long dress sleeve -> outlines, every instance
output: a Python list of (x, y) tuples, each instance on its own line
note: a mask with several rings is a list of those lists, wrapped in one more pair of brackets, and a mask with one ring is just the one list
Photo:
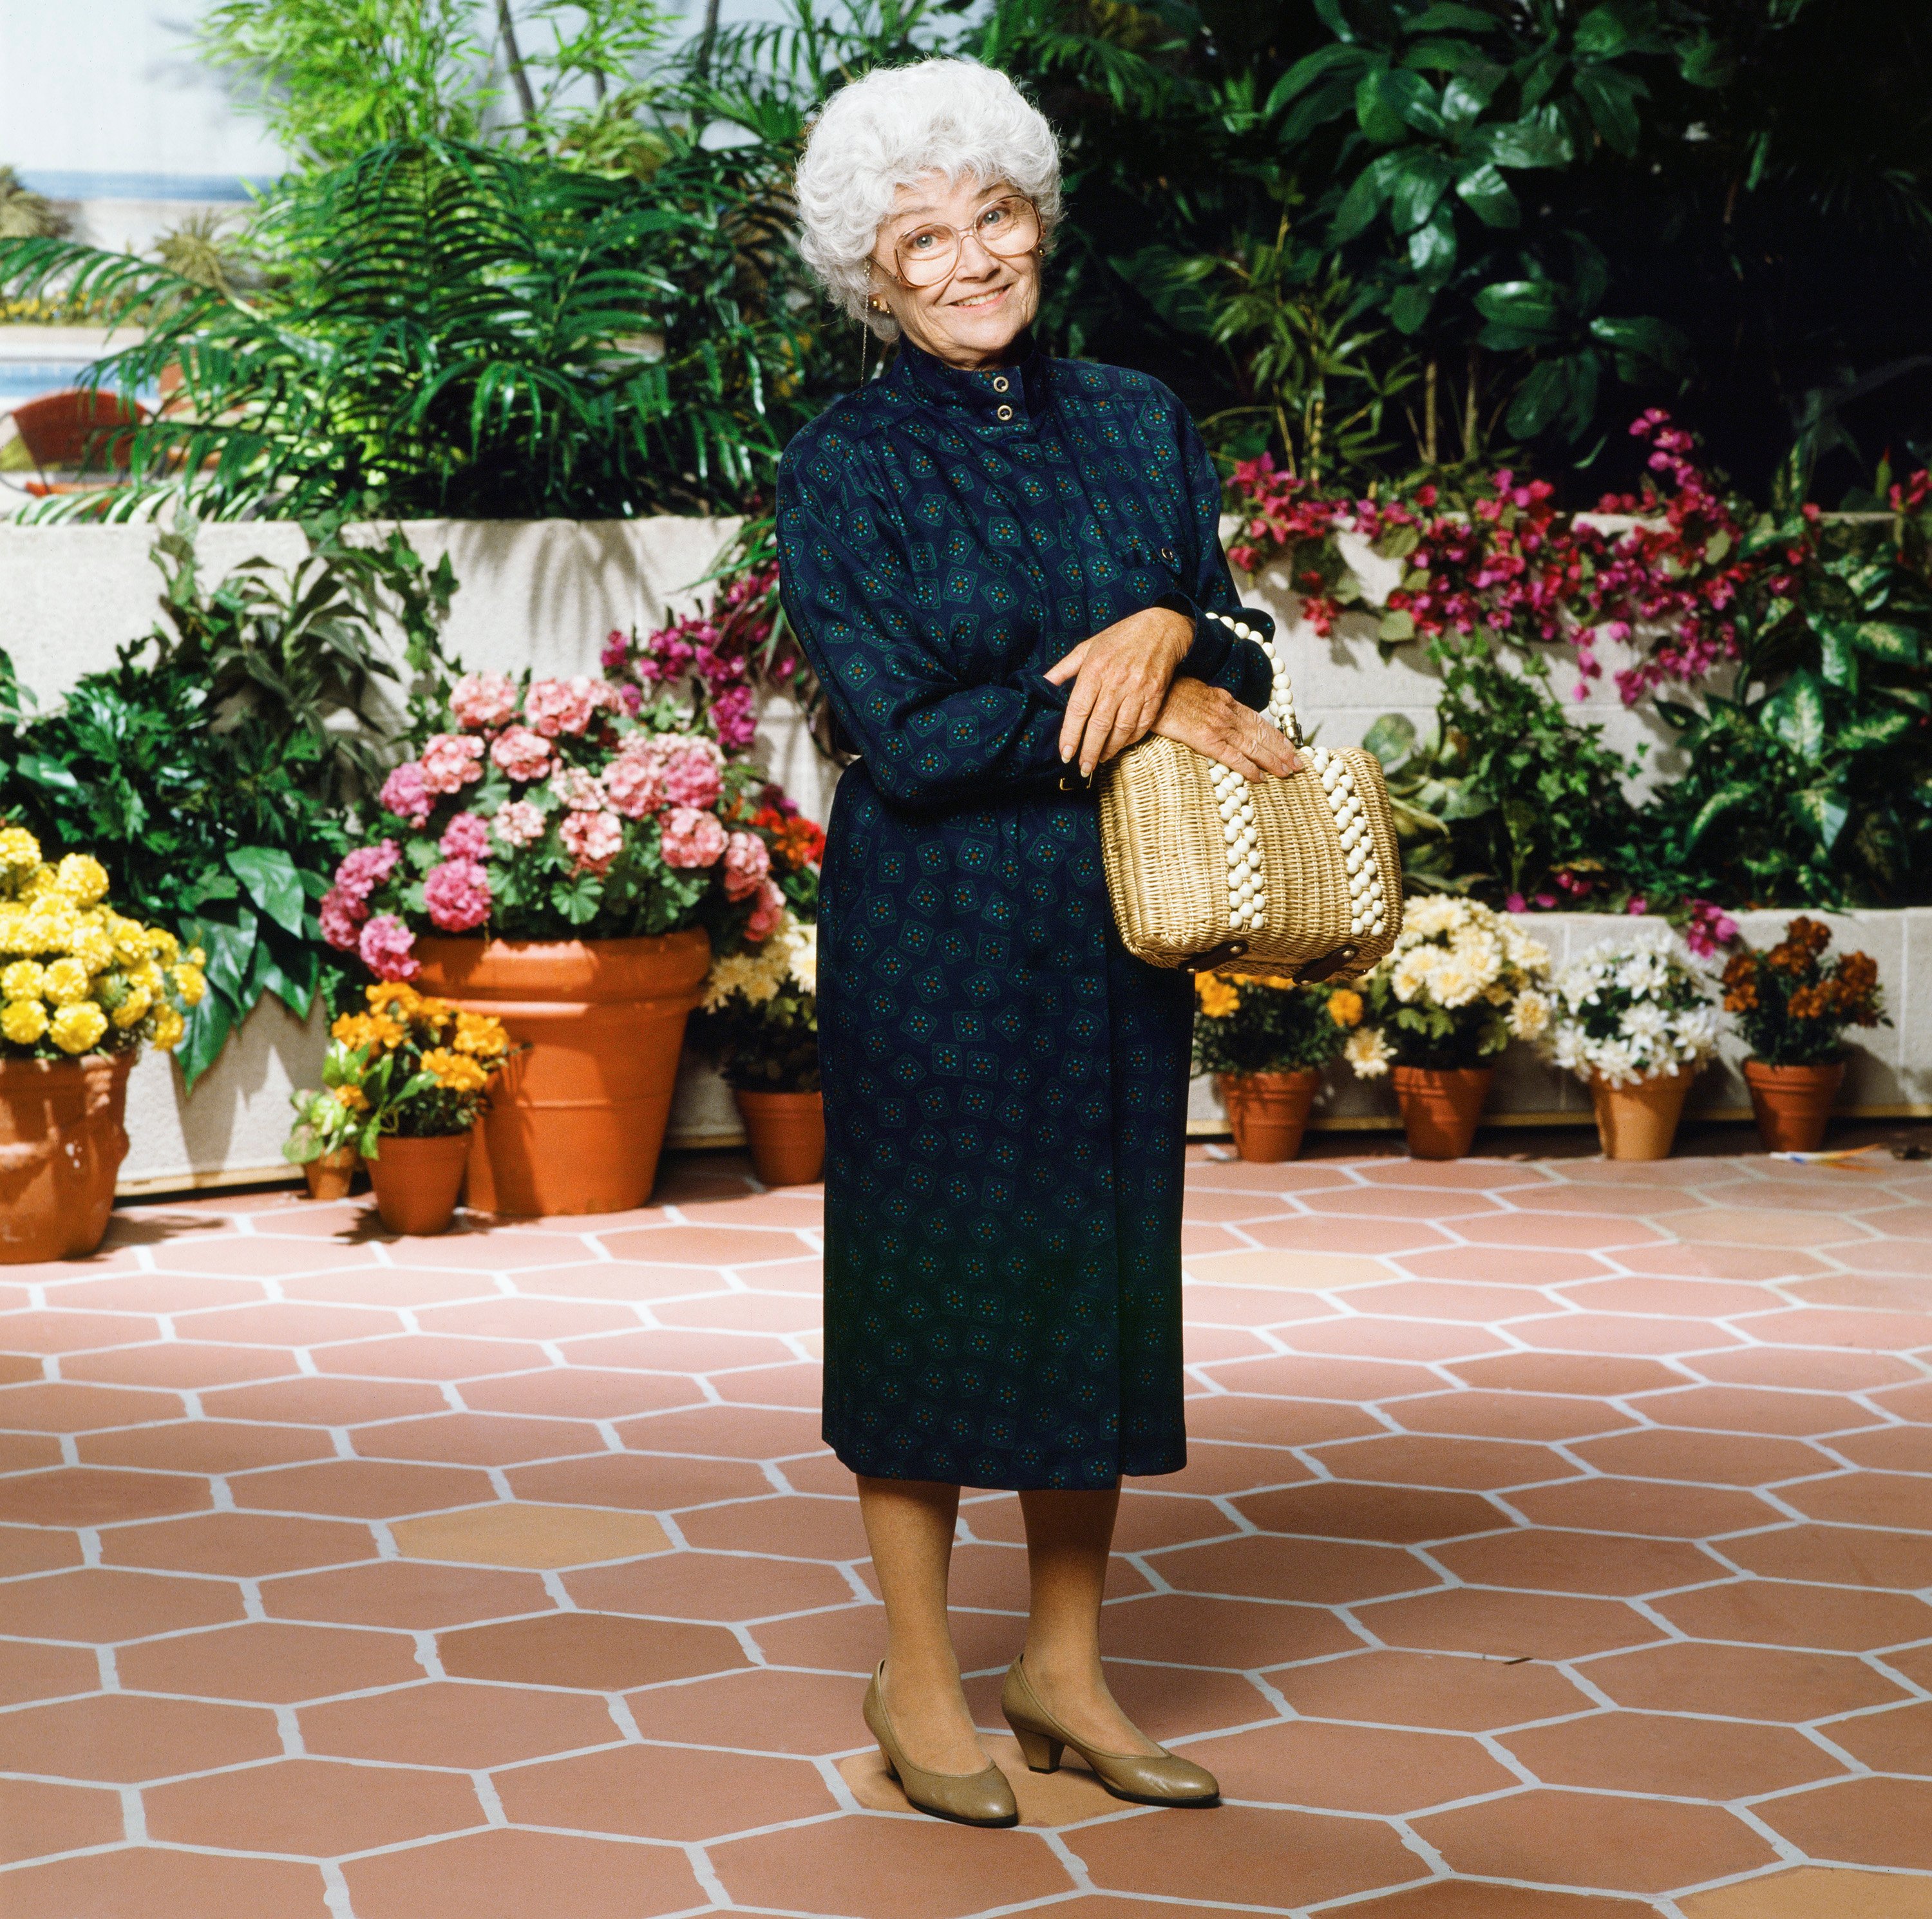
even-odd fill
[(1064, 769), (1058, 743), (1070, 691), (1031, 671), (970, 685), (961, 680), (944, 640), (944, 610), (928, 600), (906, 559), (907, 541), (891, 502), (866, 484), (863, 453), (850, 442), (828, 433), (807, 451), (781, 464), (776, 504), (783, 606), (838, 721), (859, 748), (874, 785), (893, 804), (939, 808), (983, 802), (995, 795), (1055, 787)]

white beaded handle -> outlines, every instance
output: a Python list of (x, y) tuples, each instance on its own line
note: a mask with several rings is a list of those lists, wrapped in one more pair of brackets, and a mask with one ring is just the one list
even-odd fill
[[(1256, 641), (1269, 659), (1272, 676), (1270, 700), (1261, 716), (1290, 739), (1318, 778), (1336, 826), (1345, 858), (1351, 898), (1351, 932), (1356, 936), (1382, 934), (1386, 923), (1385, 890), (1373, 841), (1352, 771), (1342, 757), (1321, 747), (1304, 747), (1287, 669), (1275, 640), (1240, 620), (1209, 609), (1208, 616), (1230, 628), (1237, 638)], [(1261, 928), (1268, 903), (1253, 805), (1244, 776), (1216, 763), (1211, 764), (1210, 774), (1226, 846), (1232, 925), (1237, 931)]]

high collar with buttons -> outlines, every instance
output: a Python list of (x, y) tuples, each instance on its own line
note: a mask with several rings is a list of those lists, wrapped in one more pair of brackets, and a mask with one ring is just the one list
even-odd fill
[(1048, 402), (1050, 361), (1028, 329), (1016, 337), (1011, 345), (1012, 364), (975, 372), (953, 367), (902, 337), (889, 376), (926, 403), (967, 413), (976, 423), (993, 427), (1023, 425), (1036, 417)]

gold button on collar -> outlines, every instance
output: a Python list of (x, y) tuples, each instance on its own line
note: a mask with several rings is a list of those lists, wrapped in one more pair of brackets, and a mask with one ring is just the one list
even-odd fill
[(996, 417), (1002, 421), (1010, 421), (1013, 416), (1013, 408), (1009, 405), (1003, 405), (997, 409)]
[(994, 391), (1003, 393), (1008, 390), (1010, 382), (1006, 376), (998, 376), (994, 379), (992, 384)]

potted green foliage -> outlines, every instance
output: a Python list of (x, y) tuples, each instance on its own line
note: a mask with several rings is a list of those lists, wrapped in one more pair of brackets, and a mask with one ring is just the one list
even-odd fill
[(1359, 1025), (1365, 1009), (1361, 995), (1351, 988), (1301, 985), (1288, 977), (1262, 973), (1203, 973), (1196, 977), (1196, 1069), (1212, 1074), (1228, 1115), (1236, 1148), (1244, 1160), (1271, 1164), (1297, 1157), (1324, 1067), (1340, 1054), (1348, 1033)]
[(302, 1168), (310, 1198), (333, 1202), (347, 1197), (355, 1174), (363, 1162), (356, 1143), (365, 1126), (354, 1089), (336, 1084), (316, 1089), (298, 1089), (290, 1095), (297, 1120), (283, 1148), (284, 1158)]
[(1821, 922), (1800, 915), (1788, 922), (1783, 941), (1766, 951), (1747, 947), (1732, 956), (1723, 973), (1724, 1006), (1751, 1053), (1742, 1066), (1760, 1136), (1768, 1151), (1814, 1151), (1820, 1147), (1846, 1069), (1842, 1038), (1846, 1027), (1887, 1024), (1876, 961), (1860, 951), (1826, 958), (1831, 934)]

